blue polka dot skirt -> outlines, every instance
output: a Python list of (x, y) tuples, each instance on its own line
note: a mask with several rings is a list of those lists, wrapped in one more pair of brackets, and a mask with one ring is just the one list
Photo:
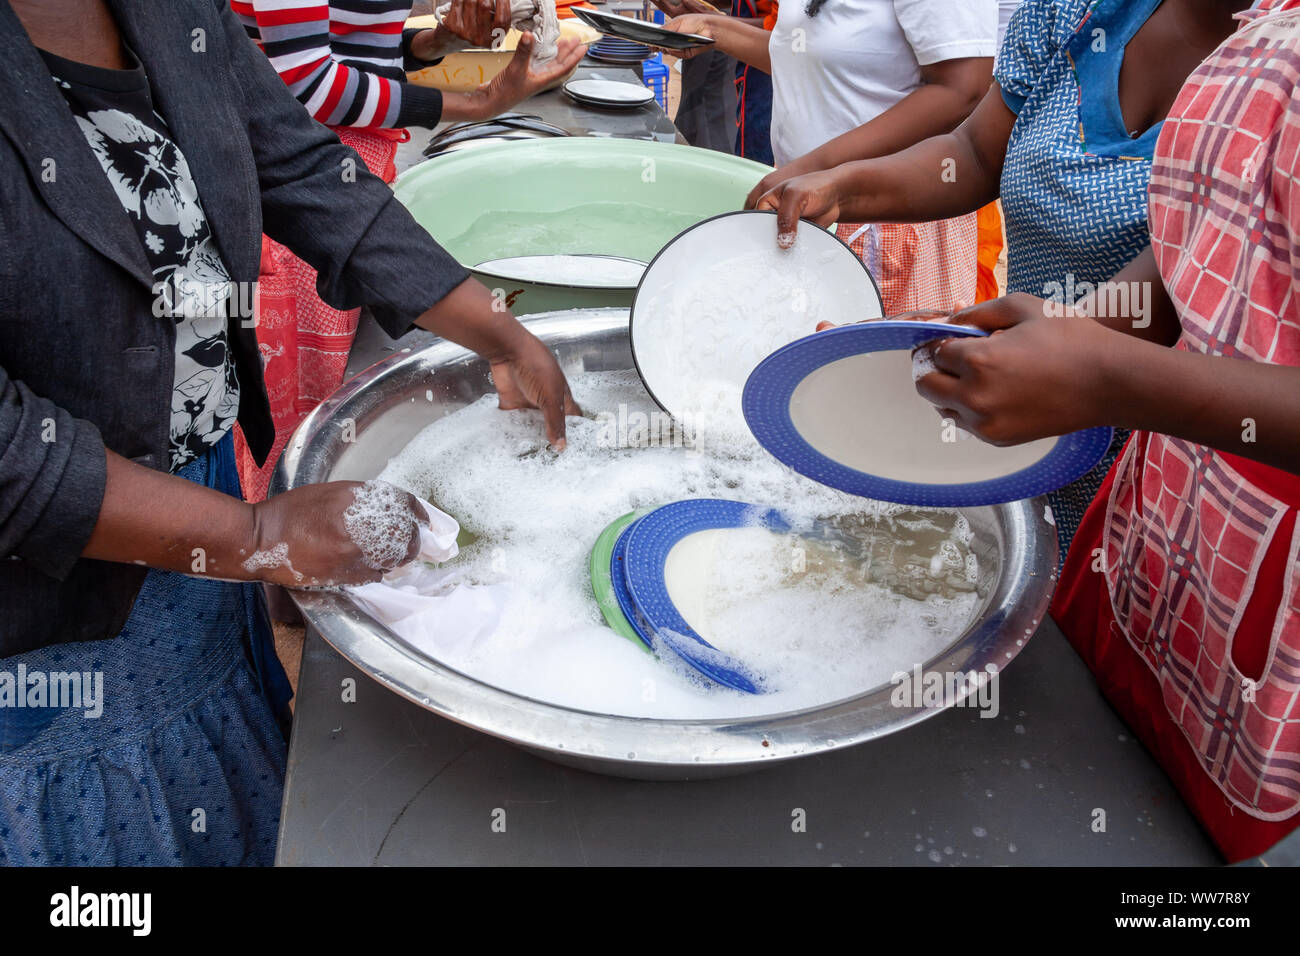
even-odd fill
[[(102, 681), (96, 704), (76, 707), (0, 707), (0, 865), (268, 865), (273, 862), (285, 771), (286, 743), (278, 710), (287, 702), (287, 682), (275, 656), (259, 587), (153, 571), (148, 574), (127, 622), (115, 639), (53, 646), (0, 660), (0, 676), (25, 674), (31, 700), (32, 675), (77, 672), (91, 691)], [(238, 495), (238, 483), (229, 435), (219, 446), (181, 471), (182, 477)]]

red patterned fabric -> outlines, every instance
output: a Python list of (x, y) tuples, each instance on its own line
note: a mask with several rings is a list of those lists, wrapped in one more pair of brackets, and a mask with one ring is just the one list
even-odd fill
[[(1054, 597), (1051, 613), (1096, 678), (1101, 690), (1126, 724), (1167, 773), (1180, 795), (1230, 863), (1255, 856), (1277, 843), (1300, 823), (1300, 815), (1281, 820), (1265, 820), (1246, 814), (1227, 798), (1220, 786), (1203, 768), (1201, 755), (1166, 708), (1158, 675), (1137, 653), (1115, 620), (1106, 578), (1092, 549), (1100, 552), (1116, 470), (1112, 469), (1091, 508), (1084, 515)], [(1265, 617), (1273, 611), (1266, 600), (1256, 600), (1242, 622), (1232, 647), (1232, 659), (1243, 673), (1259, 675), (1263, 670), (1271, 644), (1269, 629), (1251, 618)], [(1274, 582), (1276, 588), (1291, 574), (1287, 592), (1292, 603), (1297, 598), (1296, 557), (1274, 548), (1259, 568), (1258, 580)]]
[[(1300, 821), (1300, 541), (1300, 476), (1168, 436), (1136, 432), (1095, 501), (1063, 571), (1054, 616), (1098, 676), (1101, 686), (1161, 761), (1218, 844), (1231, 859), (1260, 852)], [(1183, 325), (1178, 349), (1251, 361), (1300, 366), (1300, 303), (1293, 292), (1300, 275), (1300, 18), (1300, 0), (1290, 0), (1260, 11), (1192, 74), (1167, 118), (1158, 141), (1150, 186), (1152, 248)], [(1103, 599), (1110, 607), (1088, 608), (1087, 594)]]
[[(246, 501), (264, 501), (273, 469), (289, 437), (303, 418), (342, 383), (360, 310), (339, 311), (325, 304), (316, 293), (316, 271), (281, 244), (264, 236), (258, 288), (257, 335), (276, 435), (270, 454), (262, 468), (256, 465), (240, 431), (236, 428), (236, 451), (242, 487)], [(370, 171), (390, 183), (395, 177), (394, 159), (398, 143), (409, 137), (403, 130), (338, 129), (341, 141), (355, 149)]]
[(950, 310), (974, 304), (977, 300), (978, 258), (978, 214), (972, 213), (950, 219), (910, 224), (875, 224), (863, 231), (860, 224), (837, 224), (837, 233), (865, 263), (880, 287), (885, 315), (927, 309)]

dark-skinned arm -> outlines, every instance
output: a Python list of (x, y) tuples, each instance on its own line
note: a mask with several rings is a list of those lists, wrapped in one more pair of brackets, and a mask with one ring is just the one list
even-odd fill
[[(780, 234), (793, 234), (801, 217), (825, 226), (833, 222), (924, 222), (954, 217), (977, 210), (998, 197), (1007, 143), (1016, 117), (1004, 103), (997, 83), (993, 83), (970, 115), (950, 133), (932, 136), (904, 150), (780, 180), (786, 166), (762, 180), (747, 200), (747, 208), (778, 210)], [(855, 131), (827, 145), (840, 143), (860, 131)], [(894, 110), (909, 102), (905, 98)], [(833, 145), (832, 153), (844, 149)], [(921, 94), (923, 87), (910, 96)]]
[(780, 183), (800, 175), (830, 169), (848, 163), (887, 156), (914, 146), (927, 139), (951, 132), (966, 120), (981, 103), (989, 88), (992, 65), (992, 58), (960, 58), (921, 66), (923, 83), (892, 107), (870, 121), (830, 141), (769, 174), (751, 192), (747, 202), (750, 207), (763, 195)]
[[(307, 486), (251, 504), (185, 480), (134, 463), (110, 451), (105, 451), (106, 470), (100, 511), (82, 556), (228, 580), (264, 580), (293, 588), (378, 580), (382, 570), (369, 565), (342, 518), (354, 499), (357, 482), (332, 482)], [(478, 282), (468, 278), (415, 323), (487, 357), (504, 408), (540, 405), (548, 433), (562, 448), (564, 413), (578, 414), (562, 375), (543, 345), (505, 310), (494, 310), (492, 294)], [(412, 558), (419, 545), (414, 523), (419, 513), (413, 497), (404, 495), (411, 518), (405, 558)]]
[(771, 65), (768, 45), (771, 34), (760, 26), (747, 21), (718, 14), (707, 14), (691, 13), (668, 20), (664, 26), (676, 32), (695, 34), (715, 39), (715, 44), (682, 50), (662, 49), (665, 55), (683, 59), (688, 59), (705, 52), (716, 49), (744, 63), (770, 73)]
[(1179, 318), (1161, 278), (1152, 250), (1149, 246), (1112, 278), (1107, 286), (1125, 291), (1122, 297), (1108, 294), (1104, 288), (1086, 296), (1075, 305), (1075, 310), (1090, 317), (1109, 329), (1169, 347), (1177, 343), (1181, 330)]
[[(378, 581), (383, 571), (369, 564), (348, 531), (342, 515), (353, 502), (358, 482), (332, 482), (307, 486), (252, 504), (176, 476), (139, 465), (106, 450), (106, 479), (98, 516), (82, 556), (225, 580), (266, 581), (292, 588)], [(418, 548), (416, 499), (402, 492), (409, 515), (405, 560), (413, 559)]]
[(550, 350), (518, 321), (497, 297), (478, 281), (470, 277), (416, 320), (415, 324), (477, 353), (488, 360), (501, 409), (538, 408), (542, 413), (546, 435), (552, 446), (560, 452), (566, 447), (565, 416), (583, 414), (571, 394), (567, 381)]
[[(1043, 300), (1023, 293), (976, 305), (951, 316), (954, 323), (974, 325), (994, 333), (986, 338), (949, 339), (928, 347), (938, 370), (918, 380), (918, 392), (961, 426), (995, 445), (1009, 445), (1097, 426), (1113, 426), (1157, 432), (1241, 456), (1300, 474), (1300, 414), (1293, 397), (1300, 393), (1300, 368), (1192, 352), (1167, 347), (1170, 334), (1165, 317), (1138, 331), (1162, 330), (1155, 336), (1133, 334), (1132, 321), (1105, 324), (1069, 308), (1057, 317)], [(1135, 260), (1135, 273), (1147, 265)]]

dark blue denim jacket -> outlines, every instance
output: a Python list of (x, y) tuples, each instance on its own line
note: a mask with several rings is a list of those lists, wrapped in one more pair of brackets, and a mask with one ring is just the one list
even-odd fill
[[(159, 471), (167, 467), (174, 366), (174, 319), (154, 316), (153, 279), (140, 240), (35, 48), (6, 0), (0, 0), (0, 401), (0, 658), (51, 643), (112, 638), (123, 624), (145, 573), (142, 568), (81, 559), (100, 510), (105, 484), (105, 448)], [(244, 33), (225, 0), (108, 0), (125, 40), (143, 62), (157, 106), (187, 158), (220, 250), (233, 281), (252, 284), (258, 276), (262, 232), (285, 244), (319, 271), (321, 298), (338, 309), (368, 305), (388, 333), (396, 335), (468, 276), (328, 129), (313, 121)], [(252, 323), (231, 320), (230, 343), (241, 385), (240, 423), (255, 455), (265, 458), (274, 436)]]

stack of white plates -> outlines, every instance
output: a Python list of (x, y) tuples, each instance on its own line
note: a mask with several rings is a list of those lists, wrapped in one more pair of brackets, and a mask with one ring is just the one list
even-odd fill
[(562, 88), (567, 95), (582, 105), (606, 108), (627, 109), (637, 108), (655, 100), (653, 91), (640, 84), (593, 78), (572, 79), (565, 83)]

